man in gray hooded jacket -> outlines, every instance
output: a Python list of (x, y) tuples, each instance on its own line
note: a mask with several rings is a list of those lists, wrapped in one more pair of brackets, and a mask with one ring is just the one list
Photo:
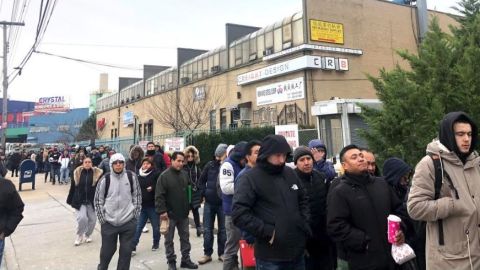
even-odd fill
[(110, 157), (110, 163), (111, 173), (104, 175), (97, 186), (94, 202), (95, 208), (101, 227), (102, 244), (100, 254), (100, 263), (97, 268), (100, 270), (107, 270), (110, 262), (117, 248), (117, 239), (120, 238), (119, 260), (118, 258), (117, 270), (129, 269), (130, 265), (132, 246), (131, 244), (133, 240), (141, 207), (141, 191), (135, 173), (125, 170), (125, 159), (122, 154), (116, 153)]

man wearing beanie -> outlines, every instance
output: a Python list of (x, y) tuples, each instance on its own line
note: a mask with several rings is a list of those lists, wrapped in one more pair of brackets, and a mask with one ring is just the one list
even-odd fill
[(331, 162), (326, 160), (327, 154), (327, 150), (325, 145), (323, 141), (319, 139), (314, 139), (309, 142), (308, 147), (311, 151), (314, 158), (314, 169), (315, 169), (325, 174), (327, 181), (331, 181), (336, 175), (336, 173), (332, 163)]
[(218, 196), (219, 192), (217, 189), (217, 185), (220, 167), (222, 162), (225, 160), (226, 156), (227, 144), (220, 143), (215, 150), (215, 158), (206, 164), (199, 180), (199, 186), (202, 193), (202, 197), (205, 199), (203, 217), (203, 222), (204, 230), (203, 234), (204, 240), (203, 247), (204, 245), (204, 256), (198, 260), (198, 264), (205, 264), (212, 261), (214, 238), (213, 230), (214, 230), (215, 219), (217, 219), (218, 226), (217, 249), (218, 258), (222, 261), (223, 257), (226, 239), (225, 216), (222, 207), (222, 199)]
[[(403, 202), (407, 202), (408, 191), (412, 173), (412, 167), (399, 158), (393, 157), (384, 161), (383, 168), (383, 174), (384, 178), (393, 190), (398, 199)], [(416, 260), (419, 270), (425, 270), (425, 225), (420, 222), (416, 221), (405, 215), (402, 221), (406, 230), (406, 242), (414, 249), (416, 256)], [(402, 204), (401, 209), (402, 213), (407, 213), (406, 204)]]
[(286, 157), (292, 151), (284, 137), (279, 135), (268, 135), (263, 139), (257, 160), (257, 165), (249, 171), (242, 175), (235, 193), (232, 214), (234, 224), (241, 229), (246, 231), (256, 237), (254, 246), (257, 269), (305, 269), (304, 253), (307, 239), (311, 233), (309, 222), (308, 198), (300, 180), (296, 175), (293, 169), (285, 166)]
[(137, 222), (141, 210), (142, 196), (140, 187), (135, 173), (130, 171), (125, 170), (125, 157), (120, 153), (115, 153), (110, 158), (110, 173), (106, 174), (100, 179), (96, 189), (94, 201), (95, 211), (101, 226), (101, 231), (102, 243), (100, 253), (100, 262), (98, 266), (98, 270), (107, 270), (110, 262), (117, 248), (117, 239), (120, 240), (119, 256), (117, 269), (129, 269), (130, 265), (132, 249), (132, 244), (136, 230)]
[(237, 254), (239, 249), (239, 242), (241, 234), (239, 229), (233, 225), (231, 216), (232, 210), (232, 202), (235, 189), (234, 187), (238, 177), (238, 175), (245, 165), (245, 147), (247, 143), (243, 141), (236, 144), (229, 154), (227, 159), (223, 163), (220, 168), (219, 179), (222, 192), (222, 204), (225, 217), (225, 223), (227, 240), (225, 246), (223, 269), (225, 270), (238, 269), (238, 258)]
[[(426, 222), (426, 269), (480, 269), (480, 232), (479, 228), (480, 212), (480, 157), (475, 150), (478, 137), (478, 128), (472, 119), (464, 112), (451, 112), (444, 116), (441, 122), (437, 140), (428, 144), (426, 150), (427, 154), (416, 166), (411, 188), (408, 196), (407, 207), (409, 215), (414, 219)], [(439, 194), (435, 196), (435, 168), (441, 170), (442, 184)], [(434, 160), (440, 161), (439, 166), (434, 166)]]
[(305, 146), (300, 146), (294, 150), (293, 160), (296, 167), (295, 171), (307, 193), (309, 200), (310, 220), (309, 224), (312, 231), (312, 236), (308, 238), (306, 248), (307, 252), (305, 256), (305, 270), (322, 270), (320, 269), (330, 270), (334, 269), (334, 263), (336, 259), (335, 252), (335, 246), (327, 235), (326, 228), (326, 203), (328, 188), (328, 183), (324, 174), (318, 171), (313, 169), (313, 155), (310, 149)]
[[(387, 217), (391, 214), (399, 216), (403, 219), (402, 213), (398, 211), (403, 203), (394, 195), (392, 190), (383, 179), (370, 175), (367, 170), (367, 163), (359, 147), (355, 145), (347, 145), (340, 152), (340, 161), (346, 173), (333, 181), (333, 185), (329, 191), (327, 199), (327, 233), (337, 245), (338, 249), (344, 252), (350, 270), (363, 269), (378, 269), (392, 270), (396, 267), (391, 254), (391, 245), (387, 239)], [(400, 230), (395, 237), (395, 244), (404, 244), (404, 235)]]

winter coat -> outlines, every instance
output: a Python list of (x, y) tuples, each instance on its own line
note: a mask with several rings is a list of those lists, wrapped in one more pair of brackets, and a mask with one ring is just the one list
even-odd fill
[(91, 157), (93, 166), (98, 167), (102, 160), (101, 154), (98, 152), (94, 154), (92, 152)]
[(4, 233), (5, 238), (6, 237), (10, 236), (15, 230), (17, 226), (23, 218), (24, 203), (22, 201), (16, 189), (14, 184), (9, 180), (0, 177), (0, 234)]
[(49, 161), (51, 166), (55, 168), (60, 168), (61, 165), (60, 162), (61, 155), (60, 152), (56, 151), (58, 152), (52, 152), (49, 156), (48, 161)]
[(336, 243), (341, 251), (346, 253), (341, 255), (348, 261), (349, 269), (353, 270), (358, 269), (394, 269), (394, 264), (391, 254), (391, 246), (387, 240), (387, 218), (389, 214), (394, 214), (399, 215), (398, 210), (401, 205), (401, 201), (394, 195), (392, 190), (383, 179), (365, 174), (360, 180), (353, 176), (347, 173), (333, 181), (327, 199), (327, 231), (332, 240)]
[(202, 195), (205, 199), (205, 201), (211, 205), (222, 205), (222, 199), (218, 196), (217, 183), (219, 180), (219, 172), (221, 164), (219, 160), (210, 160), (205, 166), (200, 177), (199, 182), (199, 187), (201, 191)]
[(187, 173), (182, 170), (178, 171), (171, 167), (161, 174), (157, 182), (155, 194), (155, 207), (158, 214), (168, 213), (169, 218), (176, 220), (179, 220), (187, 218), (190, 210), (187, 191), (189, 182)]
[(107, 158), (103, 159), (99, 166), (97, 167), (103, 171), (103, 174), (109, 173), (110, 171), (110, 167), (109, 163), (110, 159), (108, 156)]
[(7, 168), (10, 170), (18, 169), (19, 166), (21, 162), (21, 154), (18, 152), (14, 152), (8, 159), (7, 164)]
[[(141, 169), (142, 162), (141, 162), (144, 156), (144, 152), (142, 148), (139, 146), (137, 145), (133, 147), (132, 148), (129, 153), (129, 158), (126, 162), (126, 167), (124, 168), (131, 171), (136, 173), (134, 174), (138, 174), (140, 167)], [(134, 159), (133, 154), (136, 150), (139, 154), (139, 157), (136, 159)]]
[(192, 163), (188, 163), (183, 166), (183, 170), (187, 173), (189, 180), (189, 184), (192, 190), (191, 195), (191, 204), (192, 208), (199, 208), (201, 204), (202, 198), (202, 190), (200, 189), (199, 180), (202, 171), (199, 166), (200, 161), (199, 154), (198, 150), (193, 146), (189, 146), (185, 148), (184, 153), (186, 154), (190, 151), (195, 151), (195, 158)]
[(146, 153), (149, 151), (145, 152), (145, 157), (147, 157), (152, 161), (154, 165), (156, 170), (158, 170), (161, 174), (166, 168), (165, 161), (163, 156), (161, 153), (157, 152), (154, 154), (150, 156)]
[(308, 239), (306, 248), (311, 257), (317, 257), (322, 256), (325, 263), (329, 262), (333, 267), (334, 257), (329, 257), (336, 247), (326, 233), (326, 207), (328, 188), (328, 183), (324, 174), (314, 170), (310, 174), (306, 174), (295, 168), (295, 171), (307, 193), (309, 204), (310, 216), (310, 220), (309, 224), (312, 231), (312, 236)]
[(220, 168), (219, 179), (222, 192), (222, 207), (225, 214), (230, 216), (232, 211), (232, 205), (233, 197), (235, 189), (235, 185), (238, 179), (238, 175), (243, 168), (240, 163), (236, 161), (229, 157), (222, 164)]
[[(151, 208), (155, 206), (155, 192), (158, 176), (159, 178), (160, 173), (157, 169), (153, 169), (147, 174), (149, 175), (142, 176), (140, 173), (138, 176), (138, 180), (140, 187), (142, 195), (142, 208)], [(149, 186), (153, 189), (150, 191), (146, 190)]]
[[(241, 175), (233, 197), (232, 219), (235, 226), (249, 233), (255, 237), (254, 249), (256, 258), (271, 261), (291, 261), (303, 256), (307, 238), (310, 234), (310, 229), (308, 223), (309, 218), (308, 199), (306, 193), (294, 171), (286, 165), (280, 173), (272, 173), (260, 166), (258, 166)], [(269, 242), (274, 234), (274, 238), (272, 246)]]
[[(97, 185), (94, 202), (95, 211), (97, 215), (98, 219), (101, 224), (108, 223), (114, 226), (120, 226), (125, 224), (133, 219), (138, 219), (141, 209), (141, 201), (142, 203), (141, 193), (136, 174), (132, 172), (133, 179), (132, 180), (133, 187), (130, 187), (130, 182), (128, 178), (127, 171), (123, 170), (120, 174), (114, 172), (110, 174), (110, 183), (108, 191), (105, 197), (105, 191), (106, 185), (105, 176), (102, 177)], [(111, 173), (112, 171), (112, 164), (110, 164)]]
[[(449, 175), (458, 194), (458, 199), (455, 195), (455, 191), (444, 178), (439, 199), (434, 200), (434, 166), (431, 157), (426, 156), (417, 164), (413, 178), (407, 204), (409, 214), (413, 219), (426, 221), (426, 257), (427, 269), (470, 269), (469, 256), (470, 253), (474, 269), (480, 269), (480, 189), (480, 159), (477, 152), (472, 152), (466, 159), (464, 165), (455, 153), (449, 150), (438, 141), (434, 141), (427, 145), (427, 152), (439, 155), (443, 163), (444, 170)], [(439, 245), (438, 220), (443, 220), (443, 226), (444, 246)]]
[(102, 174), (102, 170), (94, 167), (90, 170), (86, 170), (83, 166), (81, 166), (74, 170), (73, 177), (74, 181), (71, 181), (71, 185), (67, 199), (67, 204), (71, 205), (75, 209), (79, 210), (82, 204), (89, 204), (93, 205), (97, 183), (99, 179)]

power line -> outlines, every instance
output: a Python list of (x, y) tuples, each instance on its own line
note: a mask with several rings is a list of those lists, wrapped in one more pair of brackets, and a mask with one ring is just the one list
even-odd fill
[(117, 48), (146, 49), (176, 49), (176, 47), (162, 46), (153, 46), (133, 45), (112, 44), (104, 44), (84, 43), (73, 43), (53, 42), (46, 42), (42, 44), (45, 45), (49, 45), (70, 46), (74, 46), (95, 47), (102, 47)]
[(143, 68), (138, 68), (126, 66), (117, 65), (113, 64), (97, 62), (93, 61), (76, 58), (65, 56), (60, 55), (46, 52), (38, 51), (34, 51), (35, 53), (42, 54), (50, 56), (52, 56), (64, 59), (78, 62), (83, 63), (95, 65), (121, 69), (136, 70), (143, 70)]

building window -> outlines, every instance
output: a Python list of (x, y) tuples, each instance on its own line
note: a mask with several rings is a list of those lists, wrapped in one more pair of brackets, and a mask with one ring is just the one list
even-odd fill
[(227, 122), (226, 118), (227, 118), (226, 110), (227, 109), (223, 108), (221, 109), (220, 110), (220, 128), (222, 129), (226, 129), (227, 127)]
[(209, 114), (210, 124), (210, 130), (214, 131), (215, 129), (216, 131), (216, 110), (212, 110), (212, 112), (211, 110)]
[(304, 43), (303, 28), (303, 20), (301, 19), (293, 22), (293, 30), (292, 28), (293, 36), (293, 45), (296, 46)]

